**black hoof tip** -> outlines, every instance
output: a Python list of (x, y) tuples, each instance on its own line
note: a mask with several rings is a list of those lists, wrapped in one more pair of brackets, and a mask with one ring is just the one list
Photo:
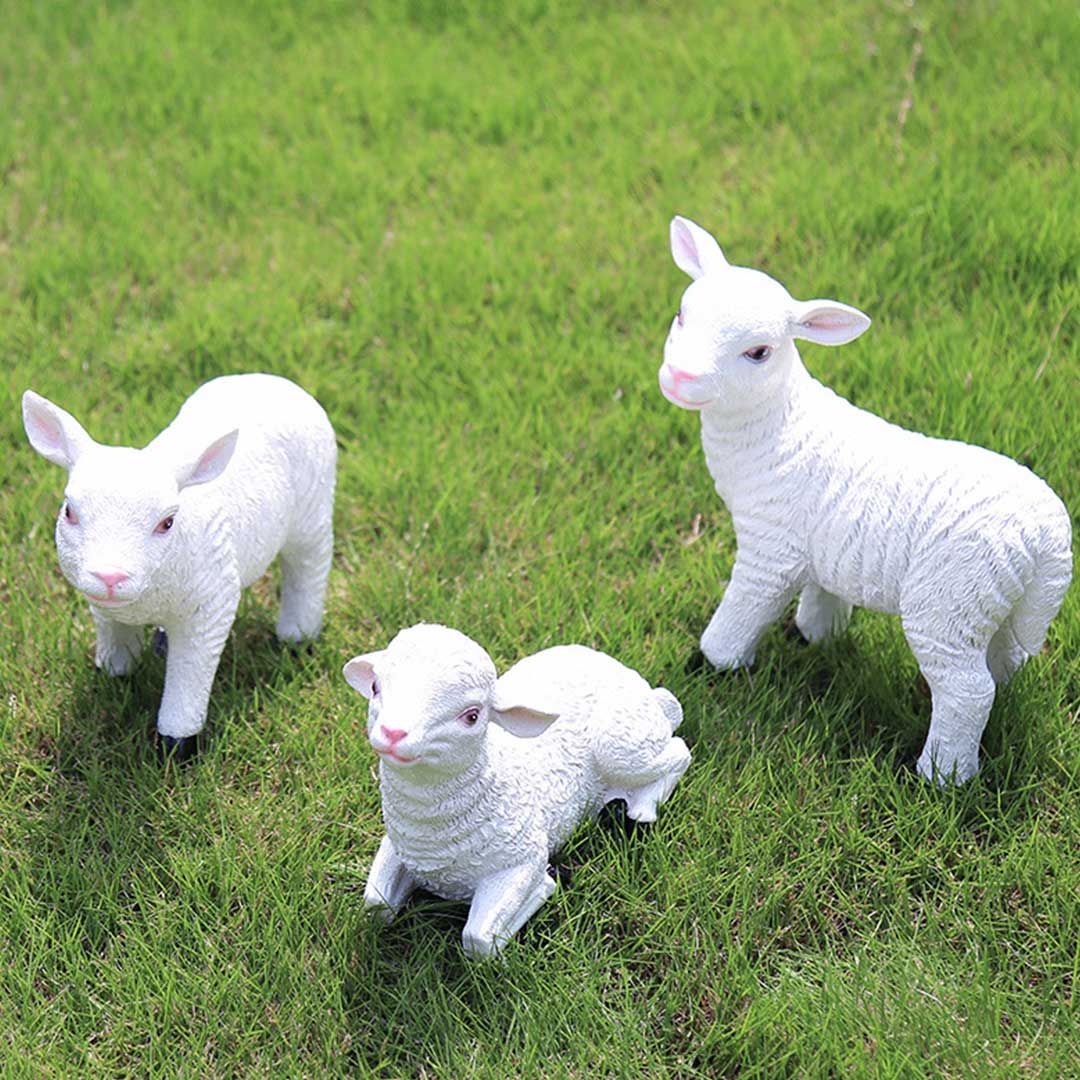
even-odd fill
[(197, 735), (182, 737), (174, 737), (158, 734), (156, 742), (158, 755), (162, 763), (172, 763), (179, 766), (189, 763), (199, 753), (199, 739)]
[(297, 642), (287, 641), (283, 643), (286, 650), (293, 658), (300, 659), (307, 657), (313, 656), (315, 651), (314, 643), (310, 641), (303, 641)]
[(548, 868), (548, 875), (555, 879), (560, 888), (568, 888), (572, 879), (572, 872), (570, 867), (563, 864), (551, 864)]
[(168, 640), (166, 632), (160, 628), (155, 628), (151, 642), (151, 647), (154, 653), (163, 658), (167, 658), (168, 648)]
[(614, 799), (604, 805), (600, 812), (598, 819), (602, 827), (615, 834), (632, 835), (638, 827), (638, 823), (628, 816), (626, 800), (620, 799)]
[(693, 674), (705, 670), (711, 670), (710, 666), (707, 662), (704, 654), (700, 649), (696, 649), (688, 658), (684, 665), (684, 672), (688, 674)]

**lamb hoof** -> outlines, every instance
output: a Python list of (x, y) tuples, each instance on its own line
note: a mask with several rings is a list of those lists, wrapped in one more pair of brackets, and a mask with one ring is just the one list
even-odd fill
[(975, 777), (979, 771), (979, 764), (977, 754), (973, 759), (957, 757), (946, 761), (939, 761), (930, 756), (924, 751), (916, 763), (916, 771), (919, 776), (942, 789), (961, 786)]
[(159, 759), (165, 764), (172, 763), (180, 767), (188, 763), (199, 753), (199, 739), (197, 735), (182, 737), (173, 737), (158, 733), (156, 742)]
[(701, 671), (707, 667), (706, 659), (704, 654), (700, 649), (696, 649), (690, 655), (684, 665), (684, 672), (688, 674), (693, 674)]
[(154, 653), (163, 658), (167, 658), (168, 650), (168, 641), (167, 634), (164, 629), (157, 627), (153, 633), (151, 641), (151, 647)]
[(684, 664), (683, 670), (686, 675), (702, 675), (718, 679), (724, 677), (742, 667), (738, 663), (715, 665), (700, 648), (695, 650), (687, 659)]
[(549, 864), (547, 872), (550, 877), (556, 880), (559, 886), (563, 888), (569, 887), (572, 879), (572, 872), (570, 867), (564, 864)]
[(628, 815), (628, 808), (626, 800), (622, 798), (617, 798), (608, 802), (602, 807), (598, 817), (600, 825), (608, 831), (617, 835), (632, 836), (637, 830), (640, 824)]

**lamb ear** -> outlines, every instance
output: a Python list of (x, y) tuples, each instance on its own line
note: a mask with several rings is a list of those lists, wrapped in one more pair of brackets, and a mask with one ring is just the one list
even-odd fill
[(64, 410), (30, 390), (26, 390), (22, 399), (22, 411), (25, 430), (31, 446), (42, 456), (51, 462), (70, 470), (80, 455), (95, 444), (77, 420)]
[(343, 676), (351, 687), (370, 700), (373, 695), (373, 689), (376, 681), (375, 664), (383, 655), (383, 651), (356, 656), (343, 666)]
[(559, 717), (559, 709), (547, 686), (531, 677), (530, 668), (527, 662), (513, 667), (497, 680), (492, 692), (491, 720), (512, 734), (524, 738), (533, 738), (543, 733)]
[(830, 300), (816, 299), (797, 304), (792, 313), (792, 336), (825, 345), (840, 345), (855, 339), (868, 329), (871, 324), (870, 318), (858, 309)]
[(208, 482), (219, 476), (229, 463), (235, 450), (239, 432), (237, 428), (214, 441), (194, 459), (183, 463), (176, 469), (176, 481), (179, 489)]
[(550, 713), (524, 706), (518, 705), (502, 709), (494, 707), (491, 712), (491, 720), (510, 733), (521, 738), (534, 738), (544, 733), (558, 717), (559, 713)]
[(729, 265), (717, 242), (712, 235), (692, 221), (676, 215), (672, 220), (670, 227), (671, 252), (676, 265), (695, 280), (711, 270)]

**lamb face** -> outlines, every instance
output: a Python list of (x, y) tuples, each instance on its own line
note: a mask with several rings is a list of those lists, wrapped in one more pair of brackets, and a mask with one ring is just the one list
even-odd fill
[(481, 756), (491, 715), (491, 691), (495, 681), (495, 668), (488, 654), (468, 637), (448, 628), (423, 624), (401, 631), (385, 650), (353, 658), (344, 668), (345, 679), (368, 700), (367, 732), (371, 745), (387, 768), (410, 771), (425, 770), (449, 776), (463, 772)]
[(785, 379), (791, 364), (789, 308), (793, 302), (783, 287), (762, 273), (744, 268), (727, 266), (694, 282), (686, 290), (664, 346), (664, 361), (659, 374), (660, 387), (666, 398), (682, 408), (696, 410), (714, 401), (737, 407), (751, 404), (758, 398), (771, 395)]
[(68, 582), (101, 609), (116, 610), (133, 604), (152, 586), (156, 569), (183, 543), (182, 489), (216, 478), (228, 464), (236, 444), (235, 430), (214, 441), (192, 461), (166, 463), (147, 450), (98, 445), (68, 413), (30, 391), (23, 402), (24, 421), (29, 439), (39, 453), (68, 470), (69, 475), (54, 534), (61, 570)]
[(830, 301), (797, 302), (781, 284), (759, 270), (729, 265), (714, 239), (693, 223), (677, 217), (671, 227), (672, 252), (678, 265), (695, 279), (684, 293), (664, 346), (664, 360), (659, 372), (659, 386), (667, 399), (684, 409), (699, 410), (712, 403), (725, 410), (742, 411), (781, 392), (797, 359), (792, 338), (799, 337), (834, 345), (853, 339), (867, 328), (871, 321), (858, 310)]
[[(129, 606), (153, 588), (156, 570), (184, 547), (185, 517), (181, 507), (199, 494), (186, 497), (181, 492), (193, 482), (180, 483), (177, 473), (144, 451), (118, 447), (95, 446), (73, 463), (56, 525), (56, 542), (60, 567), (67, 581), (97, 606), (111, 610)], [(233, 439), (227, 453), (221, 452), (214, 475), (226, 466)]]
[(56, 525), (56, 543), (61, 570), (70, 584), (98, 606), (113, 609), (128, 606), (143, 594), (160, 564), (174, 547), (179, 494), (175, 481), (152, 468), (138, 450), (97, 446), (73, 465)]

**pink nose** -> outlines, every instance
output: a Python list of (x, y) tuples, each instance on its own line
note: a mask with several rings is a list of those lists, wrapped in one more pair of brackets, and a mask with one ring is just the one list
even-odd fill
[(665, 372), (674, 383), (676, 387), (683, 382), (690, 381), (696, 378), (694, 374), (675, 367), (669, 363), (664, 365)]
[(127, 579), (129, 575), (122, 571), (102, 571), (96, 570), (91, 572), (104, 583), (110, 596), (116, 585)]
[(405, 730), (395, 729), (389, 729), (384, 725), (380, 725), (380, 730), (384, 737), (388, 740), (392, 747), (406, 737), (407, 733)]

